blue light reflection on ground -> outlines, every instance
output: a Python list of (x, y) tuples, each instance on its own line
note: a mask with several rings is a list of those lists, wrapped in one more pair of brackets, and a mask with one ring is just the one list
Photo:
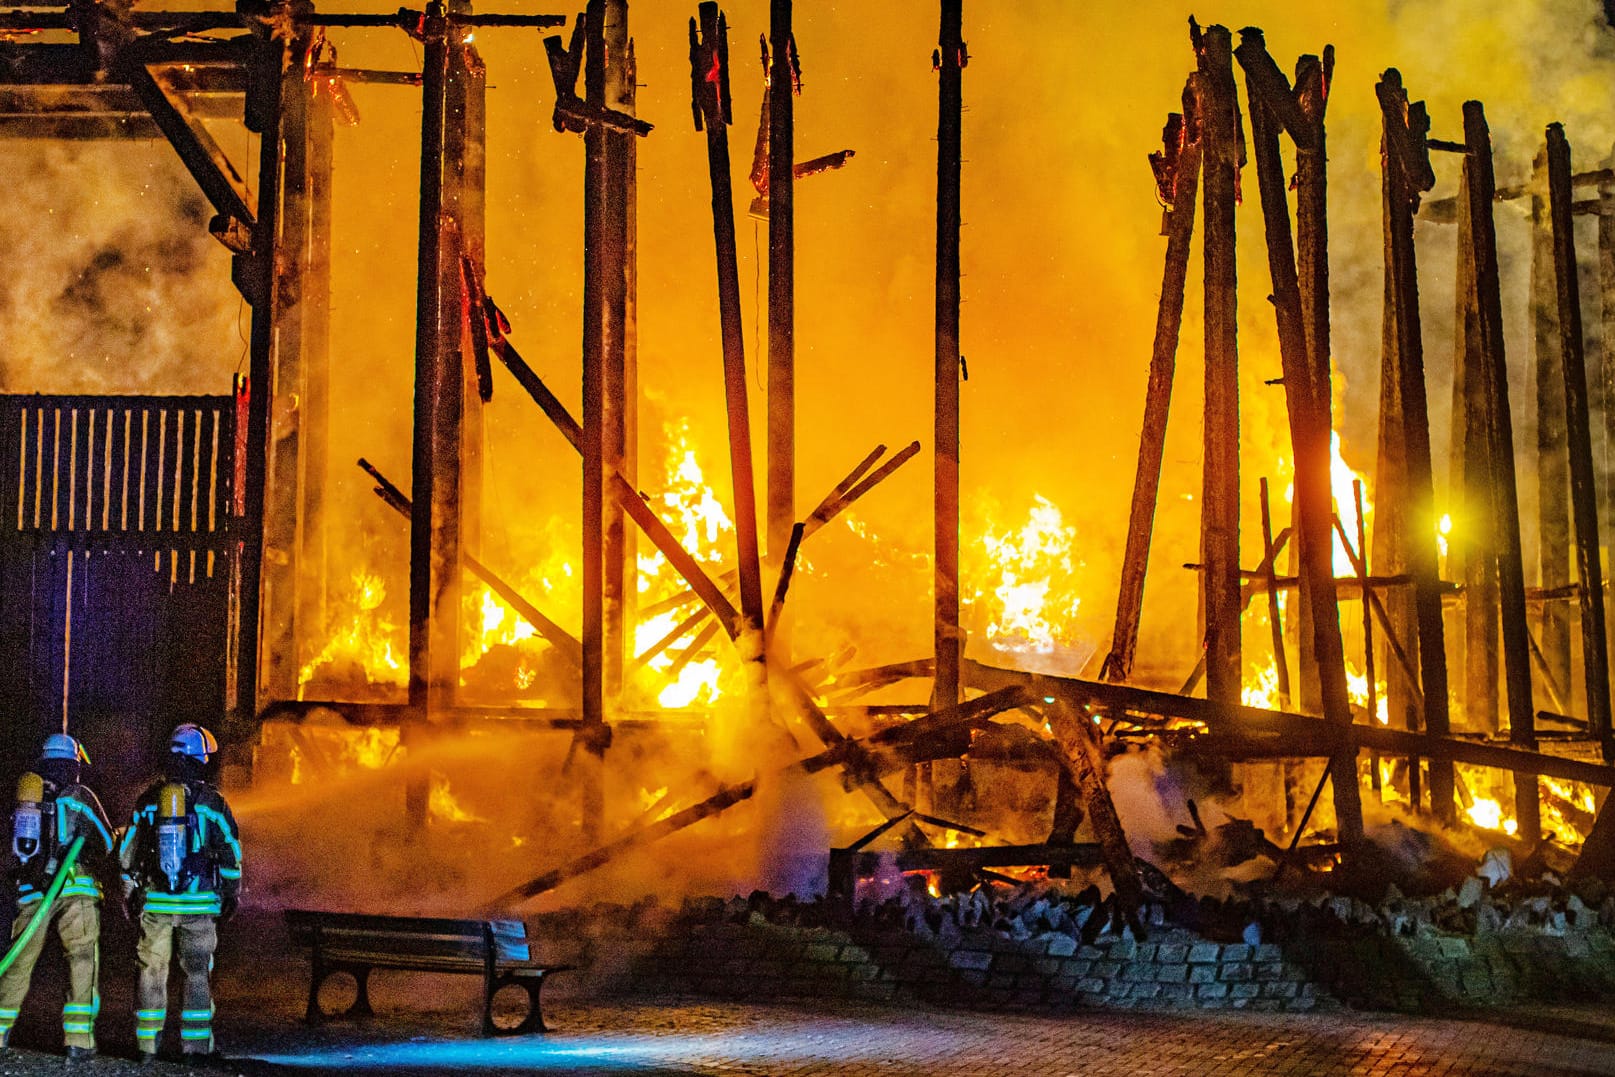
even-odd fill
[(684, 1066), (712, 1056), (749, 1061), (823, 1057), (828, 1048), (838, 1057), (857, 1056), (877, 1047), (821, 1030), (807, 1038), (799, 1034), (735, 1033), (691, 1035), (564, 1037), (555, 1034), (514, 1039), (462, 1040), (422, 1040), (370, 1045), (334, 1045), (295, 1052), (270, 1052), (254, 1056), (268, 1063), (291, 1068), (344, 1069), (378, 1071), (452, 1069), (458, 1070), (505, 1069), (572, 1071), (584, 1066), (593, 1071), (639, 1071)]

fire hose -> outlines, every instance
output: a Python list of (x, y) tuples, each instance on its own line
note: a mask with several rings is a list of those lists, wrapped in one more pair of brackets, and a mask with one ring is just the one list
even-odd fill
[(24, 929), (0, 960), (0, 975), (7, 971), (48, 916), (74, 865), (84, 842), (84, 836), (80, 835), (71, 843), (62, 863), (45, 894), (38, 908)]

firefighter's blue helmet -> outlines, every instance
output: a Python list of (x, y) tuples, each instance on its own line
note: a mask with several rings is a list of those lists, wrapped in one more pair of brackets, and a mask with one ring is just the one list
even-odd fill
[(89, 758), (81, 743), (72, 736), (62, 733), (48, 735), (42, 746), (41, 758), (70, 761), (88, 764)]
[(194, 723), (183, 723), (174, 730), (170, 740), (170, 751), (196, 759), (205, 764), (212, 754), (218, 750), (218, 743), (213, 734), (206, 729)]

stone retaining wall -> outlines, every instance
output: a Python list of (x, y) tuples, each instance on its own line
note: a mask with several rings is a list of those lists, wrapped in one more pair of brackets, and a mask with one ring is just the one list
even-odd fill
[(589, 990), (694, 994), (749, 999), (830, 997), (1002, 1009), (1182, 1008), (1308, 1011), (1341, 1006), (1431, 1012), (1506, 1004), (1517, 999), (1615, 998), (1615, 935), (1603, 928), (1555, 934), (1514, 930), (1470, 937), (1432, 932), (1403, 937), (1362, 930), (1256, 946), (1212, 942), (1180, 929), (1156, 928), (1145, 943), (1105, 935), (1089, 946), (1062, 932), (1016, 940), (984, 928), (947, 938), (923, 938), (899, 926), (868, 924), (839, 928), (782, 925), (744, 915), (670, 917), (655, 925), (589, 931), (590, 943), (574, 957), (596, 967), (585, 976)]

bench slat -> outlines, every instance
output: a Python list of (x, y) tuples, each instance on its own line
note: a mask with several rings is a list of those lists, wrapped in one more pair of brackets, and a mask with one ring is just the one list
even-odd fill
[(317, 928), (322, 948), (374, 949), (379, 952), (428, 956), (449, 956), (482, 961), (486, 947), (485, 930), (491, 927), (497, 962), (531, 962), (531, 950), (525, 936), (525, 924), (518, 920), (483, 921), (401, 917), (288, 909), (286, 916), (293, 942), (312, 947)]

